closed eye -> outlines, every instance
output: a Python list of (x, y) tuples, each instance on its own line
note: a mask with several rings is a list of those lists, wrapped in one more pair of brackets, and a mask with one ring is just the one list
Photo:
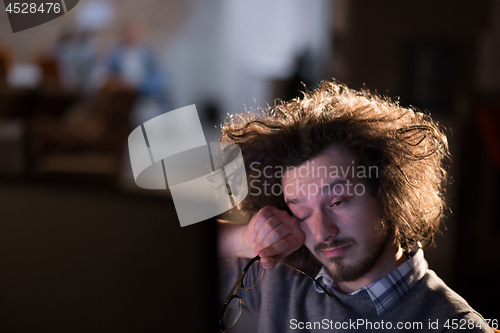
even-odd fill
[(303, 217), (305, 218), (299, 218), (296, 216), (295, 216), (299, 222), (299, 223), (304, 221), (310, 216)]

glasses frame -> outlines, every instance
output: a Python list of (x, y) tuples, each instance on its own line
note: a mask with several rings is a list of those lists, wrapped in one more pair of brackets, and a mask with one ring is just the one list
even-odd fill
[[(262, 271), (262, 275), (257, 283), (251, 288), (247, 288), (243, 285), (243, 281), (246, 274), (252, 265), (256, 262), (261, 260), (261, 257), (258, 255), (253, 258), (250, 261), (245, 267), (231, 290), (223, 306), (219, 320), (218, 325), (220, 333), (224, 333), (227, 328), (234, 327), (238, 322), (241, 316), (241, 306), (245, 304), (243, 300), (240, 296), (239, 293), (241, 289), (250, 290), (259, 284), (264, 274), (264, 270)], [(226, 310), (229, 304), (234, 298), (238, 298), (240, 303), (240, 314), (238, 318), (233, 326), (227, 327), (224, 325), (223, 320)], [(315, 282), (325, 293), (328, 297), (334, 297), (331, 293), (313, 277), (309, 274), (303, 271), (281, 261), (273, 257), (270, 257), (271, 259), (288, 267), (306, 276)]]

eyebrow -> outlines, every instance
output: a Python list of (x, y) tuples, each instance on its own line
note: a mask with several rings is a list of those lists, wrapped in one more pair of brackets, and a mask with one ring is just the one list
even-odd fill
[(329, 194), (337, 184), (347, 184), (348, 182), (348, 180), (344, 178), (338, 178), (333, 181), (324, 185), (322, 189), (321, 194), (322, 196), (325, 192), (325, 190), (327, 190)]
[[(336, 179), (324, 185), (322, 188), (320, 195), (323, 195), (327, 190), (328, 194), (336, 185), (341, 184), (347, 184), (348, 180), (344, 178), (336, 178)], [(295, 205), (299, 204), (303, 202), (303, 198), (291, 198), (284, 201), (288, 205)]]

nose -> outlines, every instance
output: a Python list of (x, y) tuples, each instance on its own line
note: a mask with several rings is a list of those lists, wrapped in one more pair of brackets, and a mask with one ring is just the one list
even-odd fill
[(314, 226), (314, 232), (315, 238), (318, 243), (325, 242), (329, 241), (337, 236), (339, 232), (339, 230), (335, 222), (335, 218), (334, 214), (323, 211), (319, 211), (321, 212), (316, 213), (313, 220)]

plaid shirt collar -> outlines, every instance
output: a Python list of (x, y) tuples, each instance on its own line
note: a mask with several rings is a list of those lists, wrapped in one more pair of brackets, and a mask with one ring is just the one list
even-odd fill
[[(408, 260), (386, 276), (375, 282), (349, 294), (354, 295), (366, 291), (373, 302), (379, 316), (382, 316), (390, 310), (401, 301), (403, 297), (411, 291), (423, 277), (428, 267), (428, 265), (424, 257), (422, 249), (418, 249), (418, 251)], [(324, 265), (315, 278), (327, 288), (338, 290), (335, 282), (330, 278), (326, 272)], [(314, 284), (315, 289), (322, 294), (323, 290)]]

